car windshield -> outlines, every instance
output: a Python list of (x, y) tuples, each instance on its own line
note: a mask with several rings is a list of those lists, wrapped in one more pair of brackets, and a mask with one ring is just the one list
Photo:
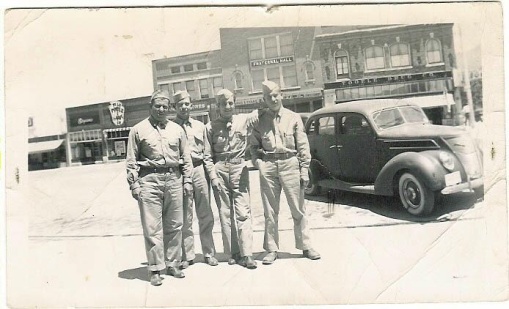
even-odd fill
[(378, 128), (384, 129), (404, 124), (405, 123), (429, 123), (428, 119), (420, 107), (414, 106), (403, 106), (394, 108), (386, 109), (373, 113), (373, 119)]

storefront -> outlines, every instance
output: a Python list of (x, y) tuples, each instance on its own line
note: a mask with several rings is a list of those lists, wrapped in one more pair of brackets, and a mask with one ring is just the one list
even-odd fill
[(66, 160), (65, 157), (65, 146), (63, 136), (54, 136), (59, 138), (58, 139), (44, 140), (37, 141), (36, 139), (29, 139), (28, 148), (28, 171), (44, 169), (57, 168), (65, 165)]
[[(307, 113), (312, 112), (322, 107), (323, 107), (322, 92), (322, 88), (317, 88), (315, 89), (304, 90), (284, 91), (283, 94), (283, 106), (288, 109), (300, 113)], [(248, 113), (255, 109), (259, 108), (263, 103), (263, 96), (259, 94), (255, 96), (243, 97), (236, 98), (236, 108), (238, 113)]]

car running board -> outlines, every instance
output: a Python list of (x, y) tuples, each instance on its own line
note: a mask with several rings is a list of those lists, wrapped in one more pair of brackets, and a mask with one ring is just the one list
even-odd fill
[(355, 183), (350, 183), (335, 179), (325, 179), (327, 180), (322, 180), (318, 181), (318, 185), (325, 188), (342, 190), (347, 191), (362, 193), (371, 194), (375, 194), (375, 192), (374, 185), (359, 184)]

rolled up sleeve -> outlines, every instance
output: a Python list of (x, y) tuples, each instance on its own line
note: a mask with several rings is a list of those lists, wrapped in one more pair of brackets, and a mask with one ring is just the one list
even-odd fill
[(302, 179), (309, 179), (308, 173), (308, 169), (311, 161), (310, 148), (308, 138), (305, 132), (304, 126), (302, 121), (300, 117), (296, 117), (296, 121), (295, 136), (297, 152), (297, 157), (299, 161), (300, 175)]
[(138, 178), (139, 172), (139, 166), (137, 162), (139, 149), (138, 148), (139, 140), (137, 132), (135, 128), (132, 128), (129, 134), (127, 146), (126, 161), (127, 181), (131, 190), (139, 188)]

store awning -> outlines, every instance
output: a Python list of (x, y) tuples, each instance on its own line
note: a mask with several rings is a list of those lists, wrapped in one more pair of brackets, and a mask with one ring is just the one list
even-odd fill
[(452, 94), (446, 93), (448, 94), (443, 94), (427, 96), (418, 96), (410, 98), (408, 99), (413, 103), (414, 103), (418, 105), (422, 108), (429, 108), (454, 105), (455, 103)]
[(60, 139), (61, 140), (42, 141), (44, 142), (29, 143), (28, 146), (28, 150), (29, 154), (39, 153), (48, 152), (52, 151), (56, 149), (62, 144), (64, 140)]

